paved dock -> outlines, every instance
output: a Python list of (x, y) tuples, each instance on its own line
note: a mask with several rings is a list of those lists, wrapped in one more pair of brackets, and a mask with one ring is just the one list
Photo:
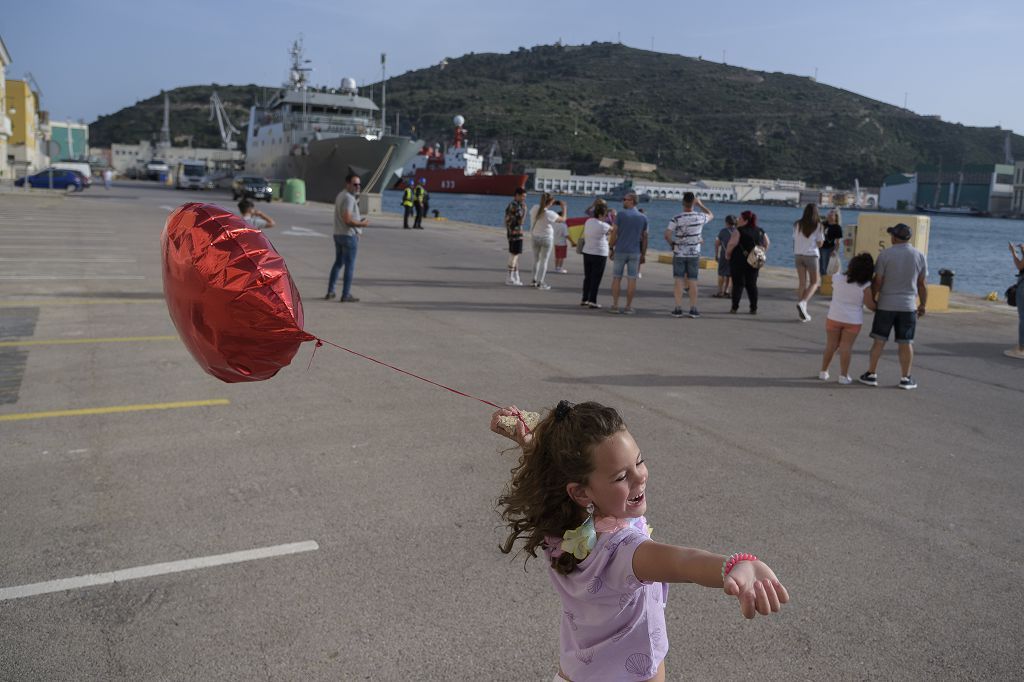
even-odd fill
[[(493, 506), (515, 458), (487, 428), (490, 408), (336, 349), (304, 346), (291, 366), (267, 382), (228, 385), (202, 373), (177, 337), (163, 301), (158, 237), (169, 210), (190, 199), (232, 205), (230, 197), (128, 183), (66, 197), (34, 192), (0, 197), (0, 680), (550, 680), (556, 668), (559, 607), (540, 562), (511, 559), (496, 548), (503, 535)], [(330, 206), (266, 206), (279, 225), (268, 234), (286, 260), (304, 298), (307, 330), (323, 338), (490, 401), (541, 410), (561, 400), (598, 400), (620, 409), (650, 464), (649, 517), (657, 539), (730, 553), (751, 550), (772, 564), (794, 598), (779, 617), (748, 622), (721, 592), (681, 584), (670, 589), (668, 679), (1019, 679), (1024, 672), (1022, 396), (1024, 364), (1001, 355), (1015, 338), (1016, 318), (1006, 306), (958, 304), (919, 322), (914, 391), (898, 391), (895, 346), (886, 349), (878, 389), (817, 381), (826, 303), (812, 303), (810, 324), (797, 321), (791, 274), (771, 271), (762, 281), (761, 315), (728, 315), (728, 301), (713, 299), (713, 272), (704, 270), (700, 320), (671, 318), (671, 268), (647, 264), (632, 317), (579, 308), (582, 262), (570, 253), (568, 275), (549, 275), (552, 291), (504, 287), (505, 244), (502, 231), (431, 220), (423, 231), (403, 231), (396, 216), (376, 218), (359, 245), (354, 305), (322, 300), (333, 253)], [(867, 330), (857, 342), (853, 374), (865, 370)], [(608, 304), (608, 272), (600, 301)]]

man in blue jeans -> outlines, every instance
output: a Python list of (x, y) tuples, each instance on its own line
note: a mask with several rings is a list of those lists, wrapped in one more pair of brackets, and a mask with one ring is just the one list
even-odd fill
[(636, 208), (637, 198), (636, 193), (630, 192), (623, 198), (623, 210), (617, 214), (615, 227), (610, 240), (610, 256), (613, 261), (613, 276), (611, 289), (612, 297), (612, 306), (609, 311), (614, 314), (619, 313), (619, 299), (623, 274), (627, 276), (627, 286), (625, 314), (634, 314), (632, 304), (636, 288), (641, 256), (646, 253), (648, 241), (648, 218)]
[(329, 274), (328, 289), (325, 300), (334, 299), (336, 282), (340, 271), (344, 268), (341, 302), (358, 302), (359, 299), (351, 295), (351, 287), (359, 237), (363, 227), (368, 226), (368, 221), (361, 217), (357, 201), (361, 186), (361, 180), (357, 174), (350, 172), (346, 177), (346, 188), (336, 197), (334, 213), (334, 238), (336, 257)]

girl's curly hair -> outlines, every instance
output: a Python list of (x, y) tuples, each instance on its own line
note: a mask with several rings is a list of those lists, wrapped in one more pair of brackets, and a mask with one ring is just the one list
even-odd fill
[[(566, 488), (569, 483), (586, 484), (594, 466), (592, 457), (593, 449), (604, 440), (625, 428), (623, 420), (615, 409), (593, 402), (586, 402), (574, 406), (564, 400), (535, 427), (532, 441), (523, 451), (516, 465), (511, 471), (512, 477), (498, 501), (501, 516), (508, 526), (508, 536), (500, 547), (503, 553), (510, 553), (517, 540), (525, 539), (524, 549), (532, 558), (537, 556), (536, 549), (544, 545), (545, 536), (562, 537), (565, 530), (577, 527), (584, 519), (583, 511), (568, 495)], [(563, 575), (573, 572), (578, 562), (571, 553), (565, 552), (552, 561), (552, 567)]]

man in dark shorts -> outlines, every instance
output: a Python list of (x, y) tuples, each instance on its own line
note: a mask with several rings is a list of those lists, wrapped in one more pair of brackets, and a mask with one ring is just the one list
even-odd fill
[(518, 260), (523, 248), (523, 226), (526, 214), (526, 190), (520, 187), (515, 190), (513, 199), (506, 208), (504, 219), (509, 247), (508, 272), (505, 284), (511, 286), (523, 286), (518, 269)]
[(909, 244), (913, 232), (907, 224), (900, 223), (887, 229), (893, 244), (878, 255), (872, 288), (877, 304), (870, 336), (875, 340), (870, 351), (869, 369), (858, 378), (861, 383), (871, 386), (878, 386), (876, 370), (885, 345), (891, 332), (895, 329), (895, 340), (898, 345), (901, 376), (898, 387), (909, 390), (918, 387), (911, 374), (913, 347), (917, 317), (924, 317), (927, 298), (927, 260), (925, 255)]

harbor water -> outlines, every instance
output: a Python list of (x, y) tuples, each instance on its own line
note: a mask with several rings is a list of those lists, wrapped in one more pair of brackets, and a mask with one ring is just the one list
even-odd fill
[[(949, 269), (955, 273), (954, 291), (982, 296), (992, 291), (1001, 294), (1016, 279), (1006, 242), (1024, 243), (1024, 221), (987, 218), (932, 215), (929, 242), (929, 282), (939, 282), (939, 269)], [(715, 236), (724, 225), (724, 216), (752, 209), (757, 215), (759, 223), (768, 234), (772, 244), (769, 254), (769, 266), (793, 267), (792, 224), (802, 213), (798, 208), (726, 203), (708, 203), (716, 218), (705, 230), (702, 255), (713, 256)], [(445, 194), (432, 194), (429, 201), (431, 212), (437, 210), (443, 218), (503, 229), (503, 212), (510, 198), (497, 196)], [(682, 209), (677, 201), (655, 200), (641, 205), (649, 218), (651, 231), (650, 247), (659, 251), (669, 250), (662, 236), (670, 218)], [(581, 216), (593, 200), (589, 197), (561, 197), (567, 204), (570, 217)], [(393, 191), (384, 192), (383, 207), (387, 212), (402, 213), (401, 193)], [(856, 224), (859, 211), (843, 209), (842, 216), (843, 225)], [(537, 203), (538, 195), (531, 193), (526, 202), (531, 207)]]

